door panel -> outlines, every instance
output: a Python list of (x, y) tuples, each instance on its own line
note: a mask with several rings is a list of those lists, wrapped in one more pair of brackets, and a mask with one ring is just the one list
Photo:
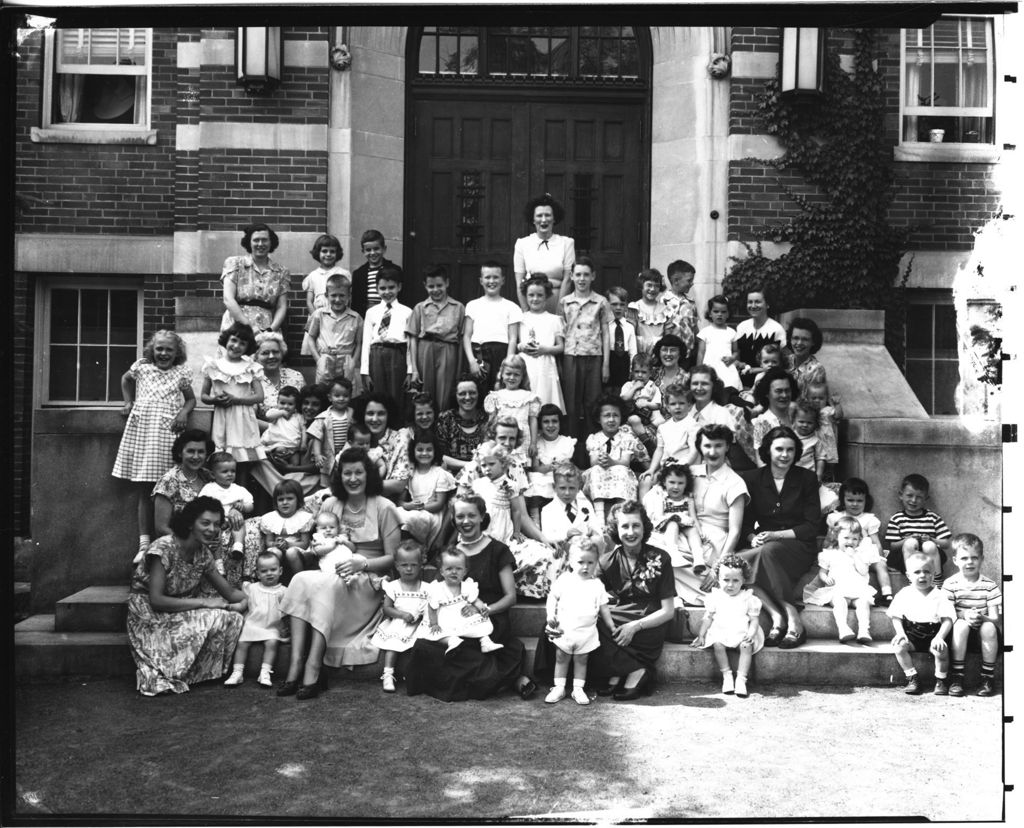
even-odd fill
[(489, 258), (502, 262), (507, 269), (506, 295), (513, 299), (512, 252), (515, 239), (533, 231), (521, 214), (525, 201), (535, 195), (548, 191), (566, 207), (566, 217), (557, 231), (574, 237), (578, 254), (591, 256), (598, 265), (597, 290), (629, 282), (642, 265), (641, 200), (643, 168), (641, 139), (642, 103), (534, 103), (512, 100), (420, 100), (415, 103), (413, 166), (407, 170), (411, 213), (406, 267), (410, 280), (402, 294), (409, 304), (424, 297), (418, 273), (429, 262), (445, 265), (452, 277), (451, 295), (465, 302), (479, 295), (478, 266)]

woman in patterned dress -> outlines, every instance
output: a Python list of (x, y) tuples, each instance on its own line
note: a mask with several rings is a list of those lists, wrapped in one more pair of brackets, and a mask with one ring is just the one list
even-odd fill
[[(187, 693), (191, 684), (220, 678), (231, 670), (235, 646), (242, 628), (245, 597), (241, 590), (231, 587), (217, 570), (210, 547), (219, 540), (224, 514), (222, 505), (213, 498), (199, 496), (170, 518), (171, 533), (156, 540), (135, 568), (129, 594), (127, 632), (136, 668), (137, 689), (142, 695), (153, 696), (166, 692)], [(203, 594), (203, 582), (215, 588), (216, 595)]]
[(396, 428), (391, 425), (399, 421), (393, 402), (387, 394), (377, 391), (368, 393), (355, 402), (355, 419), (363, 423), (371, 433), (371, 446), (381, 448), (385, 465), (384, 477), (384, 496), (396, 500), (403, 496), (408, 482), (413, 473), (408, 451), (410, 436), (409, 428)]
[(227, 257), (222, 270), (223, 300), (226, 309), (221, 324), (222, 332), (236, 322), (250, 326), (255, 333), (267, 330), (279, 331), (284, 324), (287, 311), (290, 274), (288, 270), (275, 262), (268, 255), (278, 248), (278, 235), (266, 224), (258, 223), (245, 228), (241, 243), (249, 255)]
[(480, 392), (476, 382), (471, 376), (463, 375), (456, 384), (456, 398), (457, 408), (445, 411), (440, 414), (437, 421), (436, 433), (444, 451), (444, 468), (456, 474), (472, 461), (476, 449), (487, 439), (488, 415), (480, 407)]

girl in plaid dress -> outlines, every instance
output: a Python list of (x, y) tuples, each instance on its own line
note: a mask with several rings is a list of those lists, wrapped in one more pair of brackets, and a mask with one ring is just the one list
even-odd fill
[(186, 429), (188, 415), (195, 406), (191, 369), (185, 365), (186, 353), (184, 344), (178, 335), (170, 330), (158, 330), (148, 341), (143, 351), (143, 357), (132, 364), (120, 379), (124, 401), (122, 412), (127, 420), (111, 475), (136, 483), (139, 546), (135, 561), (141, 560), (149, 546), (152, 520), (151, 516), (150, 493), (154, 485), (175, 463), (172, 457), (171, 448), (177, 433)]

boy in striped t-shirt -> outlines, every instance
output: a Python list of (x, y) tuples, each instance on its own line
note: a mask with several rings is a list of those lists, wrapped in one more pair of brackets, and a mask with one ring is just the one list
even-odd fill
[(1002, 596), (999, 586), (995, 581), (981, 574), (980, 568), (984, 553), (982, 541), (975, 534), (961, 533), (953, 538), (954, 561), (959, 571), (946, 580), (943, 587), (953, 601), (956, 614), (950, 637), (951, 663), (949, 694), (958, 697), (964, 695), (963, 680), (967, 651), (981, 651), (982, 658), (980, 696), (995, 695), (995, 668), (999, 651)]
[(899, 498), (903, 508), (889, 519), (885, 536), (885, 544), (889, 547), (888, 565), (890, 569), (906, 573), (906, 561), (911, 555), (921, 552), (931, 561), (936, 586), (942, 586), (942, 574), (950, 547), (951, 532), (941, 517), (926, 508), (930, 488), (928, 480), (920, 474), (909, 474), (901, 482)]

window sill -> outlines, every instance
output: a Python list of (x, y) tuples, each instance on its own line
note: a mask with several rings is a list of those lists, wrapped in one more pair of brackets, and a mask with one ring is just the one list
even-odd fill
[(927, 143), (904, 143), (894, 147), (894, 162), (951, 162), (974, 163), (1000, 163), (1002, 151), (994, 145)]
[(31, 141), (38, 143), (83, 144), (157, 145), (157, 130), (121, 129), (80, 129), (63, 127), (59, 128), (47, 128), (31, 127)]

